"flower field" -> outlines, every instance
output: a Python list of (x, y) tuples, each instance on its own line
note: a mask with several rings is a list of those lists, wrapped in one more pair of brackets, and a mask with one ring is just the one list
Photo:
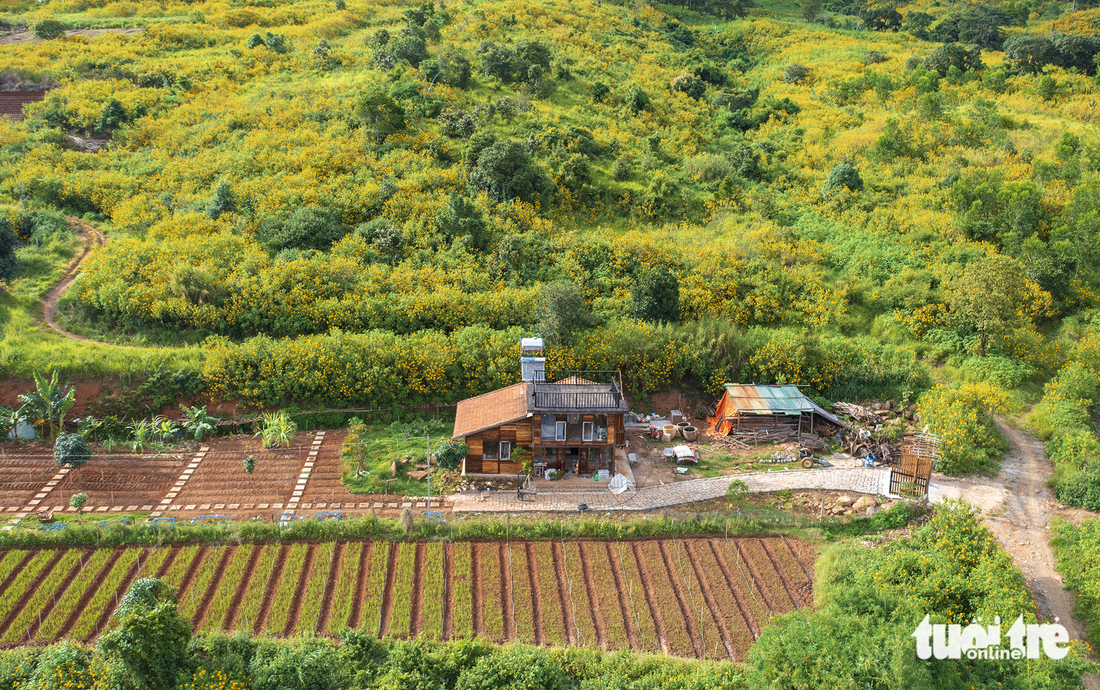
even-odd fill
[(770, 616), (812, 603), (813, 547), (784, 538), (691, 538), (616, 542), (591, 541), (487, 542), (339, 542), (135, 548), (12, 550), (0, 552), (0, 641), (6, 647), (64, 639), (91, 639), (102, 632), (125, 590), (136, 578), (159, 575), (178, 589), (181, 610), (198, 632), (241, 630), (280, 635), (337, 634), (348, 626), (391, 637), (462, 638), (480, 636), (493, 640), (650, 651), (712, 659), (742, 659)]

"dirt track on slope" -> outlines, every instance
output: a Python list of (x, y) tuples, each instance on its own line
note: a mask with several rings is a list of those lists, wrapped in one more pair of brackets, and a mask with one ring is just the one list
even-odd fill
[[(1046, 621), (1057, 621), (1066, 627), (1071, 639), (1087, 640), (1084, 627), (1074, 615), (1075, 594), (1063, 588), (1061, 577), (1055, 568), (1056, 559), (1049, 544), (1051, 519), (1055, 514), (1057, 503), (1047, 484), (1052, 472), (1051, 464), (1040, 441), (998, 420), (999, 427), (1011, 443), (1011, 449), (1002, 462), (1000, 473), (995, 477), (976, 476), (955, 478), (937, 475), (932, 479), (946, 497), (962, 497), (982, 508), (985, 520), (999, 541), (1022, 571), (1038, 608), (1039, 618)], [(1085, 676), (1085, 687), (1100, 689), (1100, 677)]]
[(83, 251), (67, 268), (61, 280), (47, 295), (43, 303), (42, 312), (43, 319), (49, 328), (61, 335), (74, 340), (84, 341), (89, 339), (67, 331), (60, 327), (56, 320), (59, 299), (76, 279), (83, 263), (91, 254), (97, 241), (99, 246), (106, 245), (106, 240), (103, 234), (93, 226), (81, 220), (69, 217), (68, 222), (86, 241)]

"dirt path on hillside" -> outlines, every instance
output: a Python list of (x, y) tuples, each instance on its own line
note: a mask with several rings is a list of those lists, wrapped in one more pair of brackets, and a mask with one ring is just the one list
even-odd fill
[(65, 330), (56, 322), (56, 315), (60, 298), (77, 277), (83, 263), (91, 254), (96, 244), (103, 247), (106, 243), (106, 238), (97, 228), (81, 220), (69, 217), (68, 222), (85, 240), (85, 245), (80, 255), (73, 260), (67, 268), (61, 280), (50, 291), (43, 302), (42, 317), (47, 326), (57, 333), (70, 339), (84, 341), (89, 339)]
[[(1084, 627), (1073, 614), (1075, 594), (1063, 588), (1061, 577), (1055, 569), (1056, 560), (1049, 543), (1049, 527), (1057, 505), (1047, 483), (1053, 471), (1041, 442), (999, 420), (998, 425), (1012, 445), (1002, 463), (1000, 473), (995, 477), (976, 476), (955, 478), (937, 474), (932, 479), (937, 490), (930, 491), (930, 497), (962, 497), (982, 508), (985, 520), (999, 541), (1022, 571), (1038, 608), (1039, 619), (1047, 621), (1057, 621), (1066, 627), (1071, 639), (1087, 640)], [(1086, 688), (1100, 689), (1100, 677), (1090, 675), (1084, 678)]]

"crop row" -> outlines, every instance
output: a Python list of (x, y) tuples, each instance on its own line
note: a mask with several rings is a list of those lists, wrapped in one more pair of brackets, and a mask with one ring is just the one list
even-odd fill
[(553, 552), (554, 544), (547, 542), (539, 542), (529, 545), (535, 561), (528, 566), (534, 573), (540, 589), (538, 603), (542, 619), (542, 642), (554, 645), (564, 645), (569, 641), (565, 631), (565, 609), (562, 605), (557, 584), (557, 576), (554, 564)]
[(296, 629), (296, 633), (307, 635), (315, 633), (317, 629), (336, 546), (336, 542), (329, 542), (316, 547), (312, 564), (301, 602)]
[(479, 570), (476, 580), (479, 588), (482, 618), (481, 628), (479, 634), (495, 641), (503, 641), (505, 637), (503, 616), (508, 615), (507, 602), (502, 600), (502, 581), (500, 555), (498, 543), (488, 543), (476, 545)]
[[(137, 548), (125, 549), (91, 599), (84, 608), (70, 633), (71, 637), (81, 639), (92, 637), (98, 632), (96, 626), (107, 611), (114, 611), (119, 602), (120, 590), (130, 571), (140, 558), (142, 550)], [(167, 553), (166, 548), (153, 551), (161, 551)]]
[(506, 545), (507, 561), (507, 581), (511, 583), (509, 607), (511, 611), (514, 628), (514, 638), (525, 643), (532, 644), (536, 642), (536, 636), (532, 590), (524, 543)]
[(420, 624), (420, 630), (427, 637), (431, 639), (442, 639), (444, 631), (443, 606), (445, 600), (444, 545), (439, 543), (429, 543), (424, 546), (423, 559), (423, 581), (421, 589)]
[(579, 646), (598, 647), (599, 642), (593, 616), (593, 610), (589, 597), (581, 559), (580, 545), (575, 542), (562, 543), (563, 567), (565, 574), (565, 586), (566, 592), (565, 603), (567, 607), (568, 617), (574, 637), (574, 644)]
[(87, 558), (83, 560), (79, 570), (67, 587), (63, 586), (63, 592), (48, 617), (44, 620), (35, 637), (48, 640), (59, 636), (63, 627), (71, 614), (90, 587), (96, 585), (100, 579), (101, 571), (115, 554), (112, 550), (102, 549), (94, 552)]
[(337, 634), (349, 626), (397, 637), (422, 635), (430, 639), (482, 637), (496, 641), (516, 640), (544, 644), (661, 651), (677, 655), (741, 660), (770, 617), (812, 602), (811, 582), (804, 567), (806, 556), (781, 539), (712, 539), (621, 542), (523, 542), (439, 543), (337, 542), (139, 549), (13, 551), (0, 554), (0, 565), (14, 570), (0, 576), (0, 642), (95, 637), (133, 579), (164, 572), (164, 579), (179, 590), (181, 612), (201, 632), (232, 629), (273, 634)]
[(361, 542), (350, 542), (344, 548), (330, 605), (329, 620), (327, 630), (330, 633), (338, 634), (349, 626), (358, 584), (364, 548), (368, 548)]
[(281, 547), (276, 544), (270, 544), (262, 547), (261, 553), (251, 576), (250, 583), (246, 590), (245, 595), (235, 615), (234, 630), (252, 631), (260, 614), (266, 592), (270, 589), (272, 576)]
[(397, 636), (405, 636), (411, 632), (414, 592), (417, 574), (415, 568), (417, 544), (413, 543), (403, 543), (397, 546), (398, 552), (393, 583), (391, 614), (389, 621), (389, 634)]
[(291, 547), (285, 561), (279, 583), (272, 602), (264, 629), (267, 633), (277, 635), (283, 634), (287, 627), (290, 612), (298, 586), (302, 576), (308, 551), (310, 545), (303, 543), (297, 543)]
[(474, 636), (474, 612), (472, 594), (472, 587), (474, 579), (472, 564), (472, 552), (474, 545), (470, 543), (457, 543), (452, 546), (452, 565), (451, 569), (452, 605), (451, 613), (453, 638), (469, 638)]
[(49, 573), (44, 581), (35, 588), (1, 638), (0, 642), (16, 642), (29, 637), (29, 633), (35, 623), (41, 621), (55, 602), (59, 592), (64, 590), (71, 572), (79, 566), (81, 558), (86, 556), (81, 551), (73, 549), (66, 552)]
[(381, 628), (382, 607), (389, 559), (392, 546), (389, 542), (373, 542), (371, 549), (371, 556), (367, 584), (363, 593), (363, 600), (359, 628), (368, 632), (378, 632)]
[(217, 585), (217, 589), (203, 617), (200, 627), (201, 631), (206, 632), (223, 629), (225, 621), (239, 585), (246, 573), (254, 548), (259, 548), (252, 545), (242, 545), (234, 550), (227, 566)]
[[(15, 611), (16, 607), (23, 596), (34, 583), (36, 578), (58, 553), (54, 551), (40, 551), (26, 564), (0, 597), (0, 624)], [(7, 557), (4, 562), (8, 562)]]

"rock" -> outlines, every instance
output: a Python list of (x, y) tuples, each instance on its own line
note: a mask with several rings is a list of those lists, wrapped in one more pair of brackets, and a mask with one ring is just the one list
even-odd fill
[(835, 506), (830, 510), (831, 514), (836, 515), (842, 514), (844, 512), (844, 508), (840, 506)]
[(870, 507), (874, 507), (876, 505), (874, 497), (864, 495), (861, 497), (853, 504), (852, 508), (857, 511), (863, 511)]
[(851, 506), (856, 503), (856, 499), (854, 497), (847, 495), (843, 495), (837, 498), (837, 502), (838, 506), (846, 507)]

